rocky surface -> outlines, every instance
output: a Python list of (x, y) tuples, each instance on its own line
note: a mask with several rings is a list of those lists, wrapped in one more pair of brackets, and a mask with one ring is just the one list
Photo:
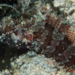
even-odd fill
[[(0, 53), (1, 57), (3, 52), (4, 58), (1, 58), (1, 61), (0, 61), (2, 70), (1, 73), (1, 74), (6, 75), (20, 75), (24, 74), (29, 75), (36, 75), (36, 73), (39, 75), (60, 75), (70, 75), (74, 74), (75, 66), (75, 29), (74, 25), (75, 25), (74, 15), (75, 16), (74, 8), (75, 10), (74, 5), (75, 1), (73, 0), (53, 0), (55, 1), (47, 0), (39, 0), (41, 1), (35, 0), (37, 1), (31, 0), (17, 0), (17, 4), (13, 3), (13, 5), (7, 4), (0, 4), (1, 13), (2, 11), (3, 13), (2, 17), (0, 19), (0, 42), (7, 44), (11, 47), (10, 48), (7, 48), (4, 44), (5, 50), (1, 44), (1, 48)], [(9, 65), (5, 65), (3, 65), (5, 63)], [(26, 53), (27, 51), (31, 51), (27, 53)], [(14, 47), (12, 49), (11, 45), (12, 46)], [(62, 65), (61, 69), (60, 66), (60, 65)], [(11, 59), (16, 58), (13, 60)], [(4, 66), (3, 67), (2, 69), (2, 65)], [(11, 67), (8, 69), (9, 66)], [(11, 7), (11, 11), (10, 9)], [(38, 72), (39, 70), (39, 74)], [(42, 54), (44, 55), (41, 55)]]
[[(66, 72), (65, 68), (64, 70), (62, 66), (59, 66), (58, 62), (57, 64), (56, 61), (54, 59), (50, 58), (45, 58), (45, 56), (43, 55), (37, 55), (33, 54), (31, 55), (30, 56), (31, 52), (27, 52), (29, 53), (21, 55), (13, 61), (12, 60), (14, 58), (9, 59), (11, 60), (10, 64), (11, 65), (11, 69), (7, 70), (9, 69), (6, 69), (1, 72), (0, 71), (0, 75), (71, 75), (71, 73), (70, 72)], [(74, 75), (75, 74), (73, 71), (72, 75)]]

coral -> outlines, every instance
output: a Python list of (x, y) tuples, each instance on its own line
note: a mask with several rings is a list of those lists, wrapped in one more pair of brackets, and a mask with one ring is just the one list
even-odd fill
[[(60, 68), (56, 62), (54, 62), (56, 61), (49, 58), (45, 58), (45, 56), (43, 55), (37, 55), (34, 57), (28, 57), (31, 55), (28, 54), (29, 55), (25, 54), (24, 54), (22, 55), (21, 55), (13, 61), (12, 60), (14, 58), (11, 58), (11, 62), (10, 61), (11, 67), (11, 69), (10, 70), (6, 69), (1, 72), (0, 70), (0, 75), (3, 75), (1, 74), (6, 75), (13, 75), (11, 74), (16, 75), (28, 75), (26, 74), (31, 75), (48, 75), (52, 74), (53, 75), (57, 74), (60, 75), (58, 74), (63, 75), (69, 75), (65, 72), (67, 71), (65, 71), (61, 68)], [(58, 70), (59, 68), (60, 70), (61, 71)], [(31, 52), (29, 53), (31, 54)]]
[[(20, 10), (20, 14), (18, 18), (13, 18), (13, 16), (10, 16), (12, 15), (2, 18), (2, 20), (0, 22), (0, 41), (8, 44), (13, 46), (17, 48), (22, 48), (31, 50), (37, 53), (38, 54), (40, 53), (45, 55), (46, 57), (50, 57), (54, 58), (58, 63), (60, 60), (61, 64), (68, 66), (73, 66), (75, 61), (74, 59), (75, 57), (75, 30), (74, 32), (75, 27), (72, 26), (74, 25), (69, 25), (69, 23), (63, 21), (64, 17), (65, 16), (58, 16), (54, 10), (55, 9), (51, 9), (51, 5), (49, 3), (45, 4), (44, 4), (39, 1), (33, 2), (34, 3), (30, 2), (32, 0), (28, 0), (28, 3), (27, 0), (22, 0), (22, 3), (20, 0), (18, 0), (18, 5), (20, 5), (20, 2), (21, 2), (22, 8), (21, 6), (19, 7), (23, 10)], [(32, 8), (28, 8), (28, 5), (29, 7), (31, 3), (33, 5)], [(24, 6), (23, 2), (27, 2), (25, 6)], [(60, 2), (59, 0), (59, 5), (61, 5)], [(36, 3), (36, 7), (35, 5)], [(63, 6), (63, 3), (62, 4)]]
[[(75, 3), (75, 1), (74, 0), (63, 0), (63, 1), (62, 0), (54, 0), (53, 3), (55, 7), (60, 7), (59, 9), (60, 9), (60, 11), (64, 11), (64, 13), (68, 13), (69, 14), (71, 11), (74, 10), (74, 3)], [(61, 7), (60, 6), (61, 6)]]
[(63, 16), (64, 15), (66, 20), (70, 22), (68, 23), (71, 23), (74, 27), (75, 25), (75, 19), (74, 21), (75, 17), (74, 19), (75, 13), (75, 0), (62, 0), (64, 1), (60, 0), (54, 0), (53, 3), (53, 4), (55, 8), (59, 8), (59, 11), (63, 12)]
[[(68, 61), (72, 60), (74, 57), (74, 36), (73, 27), (66, 24), (61, 23), (61, 18), (57, 19), (54, 15), (52, 17), (52, 14), (48, 14), (50, 15), (46, 15), (45, 19), (46, 18), (44, 21), (44, 17), (42, 20), (38, 21), (37, 20), (35, 17), (33, 17), (30, 19), (24, 19), (22, 20), (18, 19), (14, 19), (10, 17), (6, 17), (7, 19), (4, 18), (0, 23), (1, 27), (0, 30), (1, 28), (0, 34), (1, 32), (0, 38), (1, 36), (0, 40), (1, 38), (1, 42), (5, 42), (10, 45), (14, 46), (18, 48), (28, 48), (29, 50), (33, 50), (38, 53), (42, 53), (46, 55), (44, 56), (51, 57), (55, 57), (56, 60), (63, 61), (65, 64), (69, 62)], [(69, 63), (68, 65), (70, 65)]]

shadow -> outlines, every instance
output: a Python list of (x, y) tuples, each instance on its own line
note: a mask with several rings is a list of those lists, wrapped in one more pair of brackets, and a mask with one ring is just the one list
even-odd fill
[(24, 49), (22, 48), (18, 49), (14, 47), (6, 45), (6, 44), (0, 42), (0, 71), (4, 69), (10, 69), (11, 68), (10, 64), (10, 60), (13, 56), (13, 60), (15, 60), (15, 58), (20, 57), (18, 56), (26, 53), (27, 53), (28, 49)]

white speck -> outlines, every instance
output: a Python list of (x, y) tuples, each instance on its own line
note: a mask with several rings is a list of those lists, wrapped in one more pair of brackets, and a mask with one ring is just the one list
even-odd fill
[(14, 66), (14, 62), (11, 62), (11, 66), (13, 67)]
[(62, 56), (63, 55), (59, 53), (58, 56)]
[(29, 48), (29, 46), (26, 47)]
[(6, 34), (2, 33), (2, 37), (5, 37), (5, 35)]
[(2, 38), (0, 35), (0, 40)]
[(50, 46), (47, 46), (47, 48), (50, 48)]
[(17, 40), (15, 40), (14, 43), (17, 43)]
[(2, 60), (2, 64), (3, 63), (6, 61)]
[(42, 41), (41, 44), (44, 44)]

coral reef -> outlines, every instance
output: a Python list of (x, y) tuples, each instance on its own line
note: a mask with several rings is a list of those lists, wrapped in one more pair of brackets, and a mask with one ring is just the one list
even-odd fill
[[(70, 67), (75, 68), (74, 63), (75, 65), (75, 59), (74, 61), (75, 55), (75, 29), (74, 25), (70, 24), (69, 22), (65, 21), (64, 14), (62, 17), (62, 14), (58, 14), (60, 10), (56, 11), (55, 8), (60, 6), (60, 5), (62, 6), (58, 9), (60, 9), (66, 4), (66, 5), (65, 9), (62, 10), (66, 12), (68, 10), (66, 9), (67, 5), (66, 2), (65, 4), (65, 0), (64, 1), (58, 0), (60, 1), (55, 0), (53, 1), (49, 1), (52, 2), (53, 2), (54, 6), (52, 9), (52, 3), (51, 3), (50, 4), (48, 0), (46, 2), (46, 4), (44, 0), (39, 1), (29, 0), (18, 0), (18, 4), (15, 6), (14, 6), (15, 8), (19, 13), (13, 17), (13, 14), (10, 15), (2, 18), (0, 22), (0, 41), (4, 43), (8, 43), (7, 44), (15, 47), (19, 49), (19, 48), (28, 49), (37, 53), (37, 54), (41, 53), (39, 54), (44, 54), (45, 56), (50, 58), (51, 57), (55, 59), (56, 59), (57, 62), (60, 62), (60, 65), (68, 66), (72, 66)], [(67, 2), (69, 2), (69, 0), (66, 1)]]
[(53, 3), (54, 7), (59, 8), (60, 11), (64, 13), (65, 19), (68, 19), (66, 20), (70, 22), (68, 23), (73, 23), (71, 24), (75, 26), (75, 18), (74, 20), (75, 14), (75, 0), (62, 0), (64, 1), (60, 0), (54, 0)]
[(50, 58), (45, 58), (45, 56), (43, 55), (36, 55), (35, 57), (31, 57), (31, 55), (30, 56), (29, 53), (32, 54), (30, 53), (32, 52), (28, 52), (28, 54), (26, 54), (21, 55), (13, 61), (12, 60), (14, 58), (11, 58), (11, 62), (10, 61), (11, 67), (11, 69), (10, 70), (6, 69), (1, 72), (0, 71), (0, 75), (51, 75), (49, 74), (54, 75), (74, 75), (75, 74), (75, 70), (73, 73), (67, 72), (66, 72), (65, 68), (64, 70), (62, 66), (59, 66), (58, 62), (57, 64), (56, 61)]

